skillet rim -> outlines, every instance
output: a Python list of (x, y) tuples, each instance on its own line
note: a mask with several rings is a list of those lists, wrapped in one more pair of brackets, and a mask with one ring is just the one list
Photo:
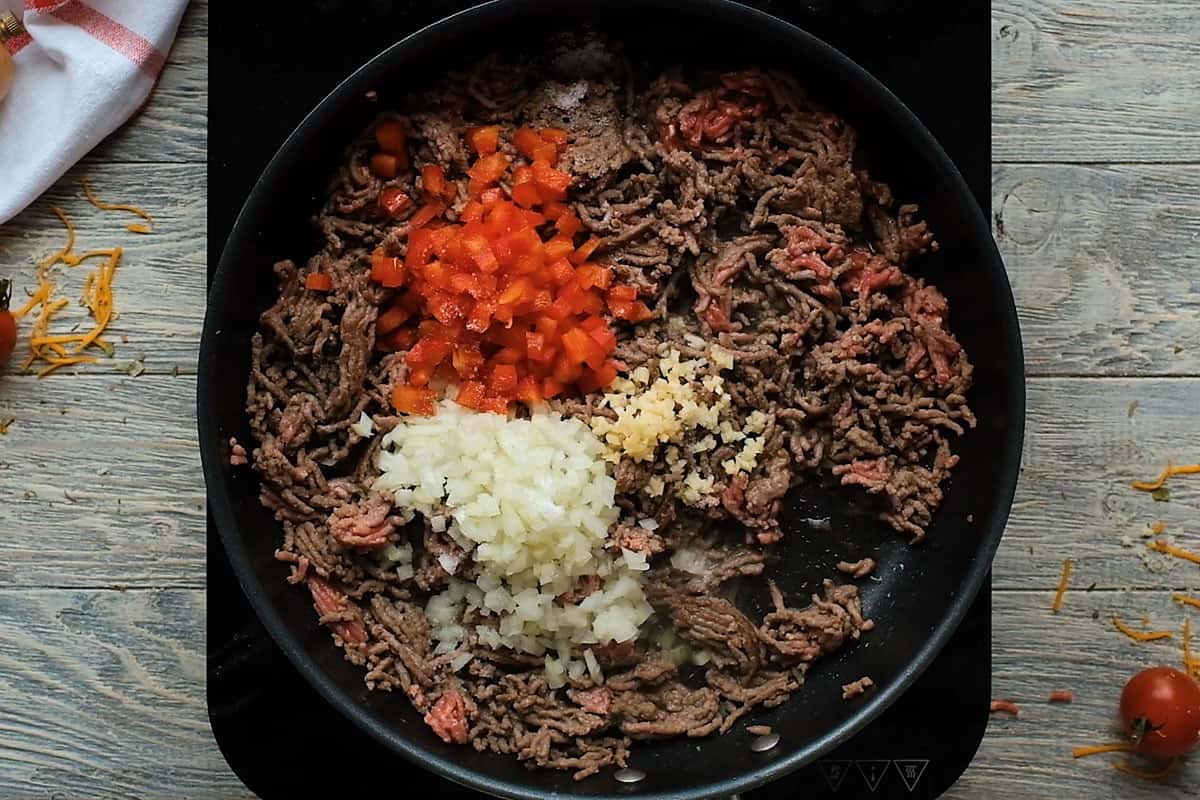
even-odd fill
[[(858, 86), (884, 118), (884, 125), (904, 132), (966, 208), (972, 224), (964, 234), (984, 255), (977, 269), (1003, 292), (996, 296), (1009, 355), (1005, 369), (1017, 376), (1001, 406), (1011, 413), (997, 467), (997, 500), (987, 528), (978, 531), (979, 545), (954, 599), (931, 634), (894, 679), (863, 703), (849, 718), (791, 754), (746, 771), (735, 777), (683, 790), (637, 793), (632, 796), (657, 800), (685, 800), (738, 794), (776, 779), (810, 763), (862, 730), (913, 684), (953, 634), (985, 581), (1009, 515), (1018, 477), (1025, 421), (1024, 363), (1018, 318), (1010, 284), (987, 221), (956, 166), (921, 122), (886, 86), (839, 50), (793, 24), (731, 0), (660, 0), (659, 6), (701, 16), (717, 16), (739, 26), (758, 25), (775, 28)], [(221, 454), (218, 422), (209, 396), (221, 387), (218, 363), (213, 355), (220, 332), (215, 328), (215, 298), (228, 296), (235, 255), (255, 233), (248, 228), (266, 204), (265, 189), (281, 182), (284, 158), (313, 128), (321, 129), (378, 63), (426, 38), (450, 33), (465, 23), (482, 24), (513, 9), (548, 5), (546, 0), (489, 0), (423, 27), (382, 50), (344, 79), (309, 112), (281, 145), (255, 183), (232, 226), (210, 287), (199, 355), (197, 389), (198, 434), (209, 508), (239, 583), (263, 625), (294, 666), (329, 703), (368, 734), (417, 765), (473, 789), (516, 800), (549, 800), (562, 795), (536, 786), (536, 777), (521, 783), (490, 777), (464, 767), (382, 724), (371, 711), (357, 702), (318, 665), (287, 627), (252, 566), (249, 552), (233, 513)], [(587, 796), (603, 800), (631, 797), (629, 790)]]

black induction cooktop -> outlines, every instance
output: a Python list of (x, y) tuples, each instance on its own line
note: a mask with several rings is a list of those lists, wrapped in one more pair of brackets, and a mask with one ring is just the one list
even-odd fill
[[(210, 10), (209, 203), (210, 274), (215, 267), (232, 222), (259, 173), (294, 126), (337, 83), (367, 59), (410, 32), (473, 3), (456, 0), (295, 0), (289, 3), (214, 4)], [(404, 796), (462, 798), (482, 797), (409, 764), (345, 720), (306, 683), (255, 618), (229, 567), (218, 535), (210, 520), (208, 543), (208, 703), (214, 734), (228, 762), (249, 788), (264, 798), (309, 797), (323, 791), (384, 790)], [(990, 208), (990, 4), (981, 0), (761, 0), (747, 3), (799, 25), (836, 46), (877, 76), (921, 118), (955, 161), (986, 214)], [(778, 782), (743, 795), (744, 800), (937, 797), (957, 779), (972, 758), (985, 729), (990, 688), (990, 579), (952, 639), (918, 682), (874, 723), (826, 758)]]

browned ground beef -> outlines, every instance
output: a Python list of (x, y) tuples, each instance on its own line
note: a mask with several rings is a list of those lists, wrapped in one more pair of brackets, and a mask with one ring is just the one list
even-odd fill
[[(688, 79), (672, 72), (637, 88), (613, 76), (630, 74), (617, 65), (588, 80), (492, 61), (414, 100), (406, 117), (414, 169), (388, 181), (368, 171), (370, 133), (352, 146), (315, 223), (324, 245), (303, 267), (286, 260), (275, 266), (281, 292), (254, 338), (247, 408), (254, 436), (253, 465), (262, 479), (261, 500), (284, 526), (277, 558), (291, 565), (291, 582), (306, 582), (321, 618), (373, 689), (403, 691), (441, 738), (515, 756), (531, 766), (573, 770), (579, 778), (626, 760), (632, 740), (726, 732), (754, 708), (778, 706), (800, 687), (810, 663), (871, 629), (854, 586), (827, 583), (806, 608), (791, 608), (772, 584), (773, 610), (756, 622), (726, 598), (725, 584), (764, 573), (764, 551), (779, 538), (780, 499), (804, 476), (829, 475), (878, 499), (884, 520), (919, 539), (941, 500), (941, 484), (955, 464), (949, 437), (975, 423), (965, 399), (972, 367), (947, 327), (945, 297), (905, 270), (910, 259), (937, 247), (924, 223), (855, 165), (855, 133), (841, 119), (811, 103), (789, 77), (754, 70)], [(455, 671), (456, 653), (434, 655), (424, 600), (447, 582), (437, 555), (464, 555), (449, 538), (405, 517), (369, 491), (382, 432), (398, 423), (387, 401), (389, 386), (403, 380), (403, 354), (379, 355), (374, 348), (374, 320), (392, 293), (368, 281), (369, 254), (378, 246), (402, 256), (408, 224), (379, 219), (375, 200), (385, 187), (420, 194), (414, 171), (439, 163), (461, 187), (453, 216), (466, 201), (464, 128), (483, 123), (554, 125), (572, 132), (563, 162), (578, 179), (573, 198), (588, 230), (606, 240), (603, 256), (626, 282), (640, 287), (656, 318), (623, 332), (618, 354), (630, 368), (654, 364), (667, 347), (696, 356), (695, 337), (725, 346), (737, 359), (725, 376), (739, 426), (754, 409), (766, 413), (765, 450), (752, 472), (718, 482), (704, 504), (684, 505), (673, 486), (682, 476), (663, 465), (622, 462), (615, 468), (623, 519), (611, 532), (611, 546), (637, 549), (654, 557), (646, 594), (684, 641), (713, 655), (706, 669), (679, 668), (647, 641), (597, 648), (608, 678), (601, 687), (585, 677), (556, 692), (547, 686), (540, 658), (487, 649), (468, 636), (469, 663)], [(722, 520), (745, 532), (710, 552), (711, 568), (703, 578), (672, 570), (665, 555)], [(414, 547), (413, 575), (403, 577), (380, 560), (388, 544)], [(725, 476), (718, 464), (733, 454), (727, 446), (684, 457), (708, 475)], [(561, 401), (560, 410), (583, 417), (611, 412), (590, 398)], [(332, 277), (329, 293), (305, 292), (303, 276), (315, 270)], [(374, 418), (378, 434), (367, 442), (350, 428), (364, 411)], [(667, 485), (659, 498), (643, 491), (653, 474)], [(649, 516), (659, 524), (653, 533), (635, 522)]]

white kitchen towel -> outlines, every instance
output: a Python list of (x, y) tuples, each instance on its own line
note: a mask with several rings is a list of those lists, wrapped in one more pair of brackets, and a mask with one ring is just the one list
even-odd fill
[(7, 42), (15, 63), (15, 76), (9, 95), (0, 102), (0, 224), (10, 219), (37, 198), (83, 156), (130, 117), (145, 103), (161, 70), (188, 0), (24, 0), (0, 0), (0, 10), (10, 10), (22, 21), (29, 35)]

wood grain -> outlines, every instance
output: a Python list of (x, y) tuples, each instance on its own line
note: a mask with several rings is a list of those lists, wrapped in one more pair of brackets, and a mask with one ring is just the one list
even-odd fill
[[(27, 525), (0, 540), (0, 587), (203, 587), (205, 578), (205, 531), (204, 490), (197, 449), (194, 416), (194, 381), (186, 377), (105, 375), (77, 377), (62, 375), (40, 380), (30, 377), (4, 377), (0, 394), (0, 417), (16, 418), (6, 435), (0, 437), (0, 497), (4, 498), (5, 519), (26, 521)], [(203, 626), (202, 615), (190, 623), (198, 632)]]
[(1200, 160), (1200, 84), (1195, 79), (1200, 53), (1195, 3), (1190, 0), (1126, 0), (1116, 3), (1105, 0), (1003, 0), (992, 4), (993, 158), (999, 161), (1097, 162), (1102, 161), (1178, 162)]
[(208, 0), (192, 0), (182, 19), (180, 28), (160, 78), (143, 110), (99, 145), (85, 159), (86, 163), (128, 163), (205, 162), (207, 158), (207, 117), (208, 51), (207, 44)]
[(993, 168), (994, 233), (1008, 267), (1021, 318), (1028, 374), (1200, 375), (1200, 291), (1194, 256), (1200, 237), (1200, 166), (1121, 166), (1001, 165)]
[[(1165, 592), (1093, 592), (1054, 616), (1040, 597), (1032, 593), (996, 591), (993, 596), (993, 697), (1013, 700), (1022, 708), (1019, 718), (993, 713), (981, 748), (965, 775), (944, 797), (959, 800), (1010, 798), (1047, 800), (1066, 797), (1140, 799), (1196, 796), (1200, 765), (1193, 760), (1160, 784), (1119, 773), (1110, 763), (1127, 758), (1119, 753), (1072, 759), (1072, 747), (1118, 741), (1113, 724), (1120, 691), (1128, 678), (1147, 665), (1183, 665), (1179, 635), (1183, 619), (1190, 615), (1193, 629), (1200, 630), (1200, 612), (1174, 604)], [(1170, 641), (1137, 644), (1115, 630), (1110, 620), (1116, 614), (1133, 627), (1141, 627), (1145, 615), (1152, 629), (1168, 629), (1177, 633)], [(1074, 691), (1075, 701), (1068, 705), (1048, 704), (1046, 697), (1055, 688)], [(1133, 761), (1144, 770), (1149, 766)]]
[[(0, 256), (6, 265), (5, 276), (14, 278), (14, 297), (18, 303), (35, 287), (34, 264), (65, 244), (64, 227), (51, 210), (52, 204), (62, 207), (78, 229), (76, 252), (121, 245), (125, 251), (113, 285), (119, 318), (110, 326), (109, 340), (116, 346), (116, 355), (97, 364), (78, 366), (79, 373), (108, 375), (143, 355), (147, 372), (169, 373), (176, 370), (194, 374), (205, 303), (205, 261), (206, 167), (198, 164), (83, 164), (70, 171), (57, 185), (10, 223), (0, 227)], [(125, 231), (125, 224), (138, 219), (123, 212), (99, 212), (84, 199), (79, 180), (87, 178), (103, 200), (137, 202), (155, 217), (153, 234), (139, 235)], [(60, 291), (64, 296), (78, 299), (89, 264), (71, 269), (60, 267)], [(87, 313), (74, 302), (62, 312), (53, 330), (62, 331), (87, 318)]]
[(104, 591), (10, 590), (0, 591), (0, 739), (0, 796), (7, 798), (54, 797), (123, 798), (211, 798), (249, 795), (224, 762), (211, 735), (204, 698), (205, 662), (203, 625), (205, 598), (202, 590)]

